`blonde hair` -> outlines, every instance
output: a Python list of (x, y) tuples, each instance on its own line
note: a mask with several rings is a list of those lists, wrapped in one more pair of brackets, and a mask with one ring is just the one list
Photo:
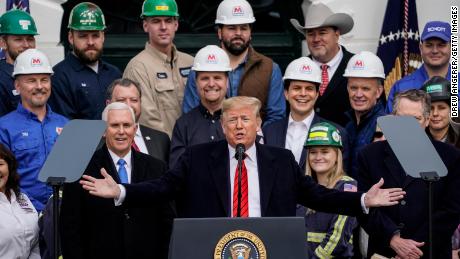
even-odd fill
[[(344, 176), (346, 176), (346, 172), (343, 169), (343, 157), (341, 149), (337, 147), (331, 147), (336, 153), (337, 154), (336, 159), (337, 157), (336, 163), (333, 168), (332, 167), (328, 173), (326, 187), (330, 189), (333, 189), (337, 182)], [(306, 170), (305, 174), (309, 176), (310, 176), (316, 180), (316, 174), (311, 167), (309, 162), (307, 159), (306, 166)]]
[(223, 102), (222, 109), (222, 117), (225, 117), (228, 110), (242, 108), (247, 107), (251, 107), (253, 110), (257, 118), (260, 118), (260, 113), (261, 103), (258, 99), (254, 97), (242, 96), (236, 96), (224, 100)]

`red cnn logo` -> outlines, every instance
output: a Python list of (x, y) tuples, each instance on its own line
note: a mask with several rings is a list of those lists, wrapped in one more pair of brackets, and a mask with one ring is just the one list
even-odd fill
[(41, 64), (41, 60), (38, 58), (32, 58), (32, 65), (37, 65)]

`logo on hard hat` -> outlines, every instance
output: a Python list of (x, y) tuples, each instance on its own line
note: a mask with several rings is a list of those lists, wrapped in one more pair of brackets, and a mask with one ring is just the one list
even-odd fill
[(439, 26), (437, 27), (429, 27), (427, 30), (427, 32), (437, 31), (441, 32), (445, 32), (446, 30), (447, 29), (443, 27), (439, 27)]
[(19, 20), (18, 22), (23, 30), (28, 30), (30, 25), (31, 25), (31, 22), (28, 20)]
[(305, 64), (301, 66), (300, 73), (305, 74), (311, 74), (312, 72), (312, 70), (310, 65), (305, 65)]
[(207, 63), (210, 64), (217, 64), (217, 59), (215, 55), (216, 54), (209, 54), (207, 58)]
[(232, 12), (233, 16), (243, 16), (244, 14), (244, 12), (241, 6), (234, 6)]
[(169, 6), (163, 5), (158, 5), (160, 6), (155, 6), (155, 10), (158, 11), (167, 11), (169, 10)]
[(356, 70), (360, 70), (364, 69), (364, 64), (363, 60), (356, 60), (354, 66), (353, 64), (353, 69)]
[(41, 59), (39, 58), (32, 58), (31, 61), (31, 66), (34, 67), (41, 66), (42, 64)]

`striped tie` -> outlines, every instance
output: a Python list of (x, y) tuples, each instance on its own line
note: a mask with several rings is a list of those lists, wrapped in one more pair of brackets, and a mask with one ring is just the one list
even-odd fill
[(328, 72), (327, 70), (329, 66), (327, 64), (323, 64), (322, 66), (321, 64), (322, 75), (322, 79), (321, 77), (322, 82), (319, 89), (320, 96), (322, 96), (324, 93), (328, 85), (329, 81)]
[[(241, 183), (241, 204), (240, 208), (241, 208), (240, 216), (243, 217), (247, 217), (249, 216), (248, 205), (248, 186), (247, 171), (244, 160), (242, 162)], [(234, 183), (233, 204), (233, 217), (237, 217), (238, 205), (238, 168), (237, 166), (234, 179)]]

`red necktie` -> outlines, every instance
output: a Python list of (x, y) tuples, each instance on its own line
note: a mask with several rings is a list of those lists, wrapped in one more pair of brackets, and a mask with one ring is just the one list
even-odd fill
[(321, 64), (322, 75), (322, 79), (321, 77), (322, 82), (319, 89), (320, 96), (322, 96), (324, 93), (328, 85), (329, 81), (328, 72), (327, 70), (329, 66), (327, 64), (323, 64), (322, 66)]
[(138, 146), (137, 145), (133, 139), (132, 146), (136, 152), (137, 151), (140, 152), (140, 150)]
[[(247, 217), (249, 216), (248, 205), (248, 186), (247, 171), (244, 160), (242, 162), (241, 183), (241, 207), (240, 205), (241, 210), (240, 213), (241, 217)], [(238, 166), (236, 169), (234, 180), (233, 206), (233, 217), (237, 217), (238, 205)]]

